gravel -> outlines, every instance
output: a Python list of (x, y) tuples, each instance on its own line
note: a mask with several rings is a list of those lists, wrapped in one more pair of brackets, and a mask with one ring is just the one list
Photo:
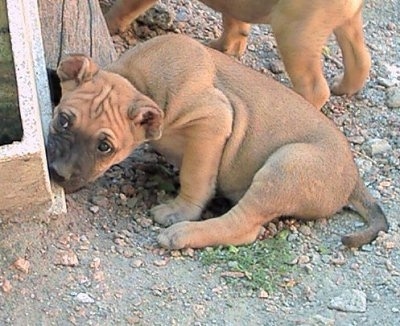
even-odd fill
[[(255, 325), (400, 325), (400, 121), (399, 100), (400, 78), (400, 4), (398, 0), (387, 1), (367, 0), (364, 9), (366, 39), (373, 59), (370, 78), (363, 90), (351, 98), (332, 96), (322, 110), (349, 139), (361, 175), (373, 195), (379, 199), (391, 225), (388, 233), (381, 234), (376, 241), (357, 250), (350, 250), (341, 245), (340, 236), (364, 225), (350, 210), (343, 210), (331, 218), (309, 223), (275, 222), (266, 227), (266, 235), (272, 236), (284, 228), (289, 231), (288, 240), (295, 258), (291, 264), (299, 268), (292, 280), (282, 280), (275, 292), (249, 290), (239, 282), (243, 275), (235, 274), (238, 283), (227, 282), (232, 274), (217, 265), (204, 266), (199, 259), (200, 250), (167, 251), (159, 247), (155, 240), (161, 228), (154, 224), (147, 214), (149, 207), (175, 196), (178, 185), (177, 172), (160, 157), (145, 147), (137, 151), (126, 161), (110, 169), (101, 179), (78, 192), (67, 196), (68, 214), (45, 223), (0, 223), (0, 325), (241, 325), (245, 322)], [(185, 33), (202, 41), (213, 39), (220, 33), (220, 16), (196, 1), (164, 0), (152, 11), (133, 24), (131, 30), (114, 38), (116, 49), (121, 52), (143, 40), (168, 32)], [(253, 26), (248, 48), (241, 62), (290, 86), (276, 48), (276, 43), (267, 25)], [(324, 63), (326, 77), (331, 80), (341, 69), (340, 52), (332, 38)], [(227, 206), (219, 199), (203, 216), (210, 217), (220, 214)], [(102, 0), (102, 5), (106, 6), (112, 1)], [(162, 20), (153, 18), (161, 14)]]

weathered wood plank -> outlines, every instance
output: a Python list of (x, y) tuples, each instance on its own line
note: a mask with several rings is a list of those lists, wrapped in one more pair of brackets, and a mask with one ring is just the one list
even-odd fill
[(99, 5), (97, 0), (39, 0), (38, 3), (45, 54), (46, 63), (49, 68), (55, 69), (62, 57), (69, 53), (80, 53), (88, 55), (94, 58), (99, 65), (104, 66), (112, 61), (116, 59), (116, 53), (104, 19)]

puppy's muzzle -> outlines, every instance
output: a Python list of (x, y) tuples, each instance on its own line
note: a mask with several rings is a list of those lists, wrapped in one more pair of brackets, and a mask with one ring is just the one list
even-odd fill
[(79, 165), (77, 161), (78, 155), (73, 153), (72, 145), (70, 140), (60, 137), (57, 135), (50, 134), (46, 146), (46, 150), (48, 165), (48, 170), (52, 180), (64, 187), (71, 188), (79, 187), (80, 171)]
[(48, 168), (51, 179), (52, 179), (57, 183), (63, 183), (67, 181), (71, 178), (71, 173), (70, 173), (65, 169), (61, 169), (54, 163), (50, 163), (52, 164), (49, 164)]

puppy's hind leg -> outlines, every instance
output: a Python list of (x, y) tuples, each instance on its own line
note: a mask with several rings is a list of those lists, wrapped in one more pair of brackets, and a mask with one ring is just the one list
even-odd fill
[(207, 246), (224, 245), (241, 245), (254, 242), (263, 229), (262, 220), (265, 220), (265, 217), (261, 217), (255, 208), (248, 207), (241, 201), (228, 212), (220, 217), (203, 221), (189, 222), (182, 222), (172, 225), (161, 233), (158, 238), (159, 243), (164, 247), (171, 249), (194, 248), (202, 248)]
[[(326, 171), (320, 164), (330, 159), (318, 148), (309, 144), (291, 144), (283, 147), (273, 154), (256, 174), (251, 185), (242, 198), (228, 213), (216, 218), (198, 222), (183, 222), (175, 224), (161, 233), (158, 239), (162, 246), (173, 249), (179, 249), (187, 247), (198, 248), (217, 245), (240, 245), (254, 242), (264, 225), (276, 218), (282, 216), (293, 216), (310, 219), (331, 215), (344, 206), (351, 190), (343, 194), (337, 191), (338, 184), (346, 191), (352, 185), (341, 181), (340, 171)], [(334, 167), (336, 162), (332, 162)]]
[(371, 65), (370, 55), (367, 49), (364, 41), (362, 21), (361, 8), (352, 19), (347, 21), (341, 26), (337, 27), (334, 32), (342, 52), (344, 65), (344, 73), (341, 75), (336, 77), (331, 88), (333, 93), (337, 95), (352, 95), (362, 88), (368, 76)]

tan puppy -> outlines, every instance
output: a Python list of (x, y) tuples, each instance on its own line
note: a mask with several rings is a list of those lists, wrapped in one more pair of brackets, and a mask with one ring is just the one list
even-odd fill
[[(293, 216), (303, 219), (315, 219), (333, 214), (350, 202), (370, 225), (364, 231), (343, 237), (343, 242), (350, 246), (359, 246), (373, 240), (381, 230), (387, 230), (388, 226), (384, 215), (361, 181), (346, 139), (332, 122), (301, 97), (284, 86), (185, 36), (169, 35), (155, 38), (128, 51), (116, 62), (101, 70), (87, 57), (80, 55), (71, 56), (64, 59), (57, 70), (63, 86), (61, 102), (56, 108), (50, 130), (48, 146), (49, 165), (52, 177), (68, 190), (72, 191), (99, 177), (112, 165), (122, 161), (138, 146), (144, 142), (149, 142), (171, 162), (180, 167), (180, 192), (176, 199), (169, 203), (159, 205), (152, 210), (155, 221), (165, 226), (172, 225), (159, 236), (160, 243), (167, 248), (202, 247), (214, 245), (238, 245), (252, 242), (256, 239), (263, 225), (280, 216)], [(205, 206), (217, 190), (237, 204), (223, 216), (205, 221), (198, 221)]]
[[(293, 84), (295, 90), (319, 109), (329, 98), (329, 87), (322, 73), (321, 56), (323, 47), (329, 36), (333, 31), (342, 51), (344, 67), (344, 74), (336, 78), (332, 85), (332, 92), (337, 95), (352, 95), (362, 88), (368, 75), (371, 63), (369, 54), (364, 42), (361, 11), (362, 0), (296, 0), (200, 0), (205, 4), (222, 13), (224, 31), (221, 37), (209, 45), (214, 48), (231, 55), (238, 56), (242, 55), (246, 47), (247, 37), (250, 31), (250, 23), (266, 23), (271, 25), (287, 72)], [(126, 29), (132, 21), (154, 4), (156, 0), (117, 0), (105, 17), (111, 33), (115, 33)]]

